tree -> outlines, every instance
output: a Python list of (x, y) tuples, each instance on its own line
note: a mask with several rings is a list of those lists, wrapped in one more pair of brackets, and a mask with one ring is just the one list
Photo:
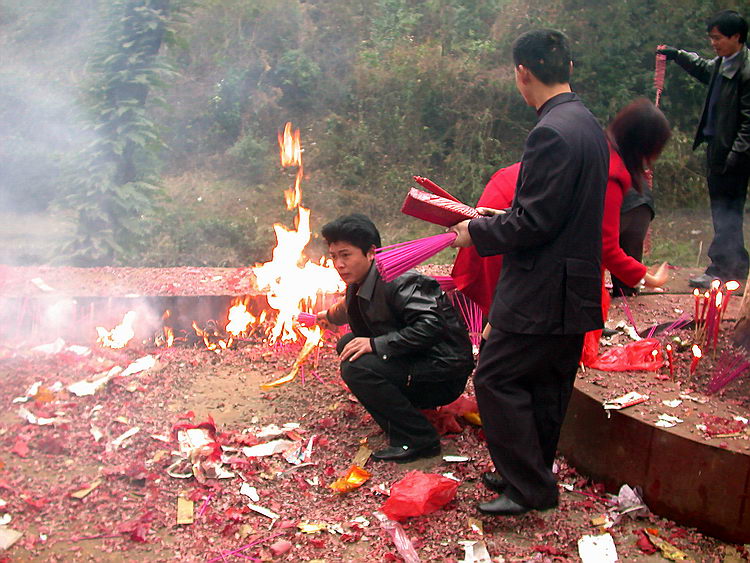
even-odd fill
[(110, 264), (119, 256), (132, 252), (145, 228), (144, 219), (154, 211), (159, 190), (154, 179), (156, 160), (161, 144), (155, 125), (147, 113), (147, 102), (154, 89), (162, 86), (164, 77), (173, 71), (159, 59), (160, 48), (171, 32), (174, 16), (170, 11), (177, 0), (113, 0), (110, 5), (97, 49), (89, 64), (94, 80), (88, 92), (91, 126), (96, 139), (75, 158), (69, 191), (62, 202), (63, 206), (77, 211), (77, 228), (75, 234), (63, 247), (61, 253), (77, 265), (93, 265)]

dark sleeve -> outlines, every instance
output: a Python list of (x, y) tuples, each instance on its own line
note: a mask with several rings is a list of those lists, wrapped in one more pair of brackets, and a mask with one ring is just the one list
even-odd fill
[(705, 84), (709, 83), (715, 67), (716, 61), (702, 58), (696, 53), (679, 50), (677, 55), (676, 62), (687, 72), (696, 79)]
[(746, 78), (745, 75), (741, 76), (740, 95), (738, 102), (739, 106), (738, 119), (738, 129), (737, 134), (731, 148), (732, 151), (743, 155), (747, 158), (750, 157), (750, 78)]
[(390, 356), (401, 356), (422, 349), (430, 348), (443, 330), (443, 323), (437, 298), (443, 293), (437, 282), (433, 279), (422, 276), (402, 276), (391, 282), (389, 289), (389, 306), (403, 320), (404, 328), (374, 337), (372, 341), (377, 354), (386, 358)]
[(576, 185), (580, 164), (580, 157), (575, 155), (567, 143), (556, 130), (548, 127), (536, 127), (528, 137), (521, 167), (521, 175), (513, 206), (507, 214), (475, 219), (469, 223), (469, 232), (478, 252), (482, 256), (501, 254), (514, 250), (541, 245), (555, 238), (567, 220), (574, 198), (570, 187)]

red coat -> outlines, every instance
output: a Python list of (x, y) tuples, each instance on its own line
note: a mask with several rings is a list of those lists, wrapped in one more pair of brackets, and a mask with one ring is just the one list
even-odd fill
[[(602, 251), (602, 266), (628, 285), (635, 286), (644, 276), (647, 271), (646, 266), (626, 254), (619, 245), (620, 211), (624, 196), (631, 185), (631, 178), (619, 154), (610, 147), (610, 164), (604, 208), (602, 231), (603, 244)], [(479, 305), (484, 315), (488, 315), (502, 264), (502, 256), (480, 257), (473, 246), (460, 249), (453, 266), (452, 276), (458, 289)], [(487, 184), (477, 205), (500, 209), (510, 207), (515, 190), (520, 163), (516, 163), (508, 167), (498, 170)]]

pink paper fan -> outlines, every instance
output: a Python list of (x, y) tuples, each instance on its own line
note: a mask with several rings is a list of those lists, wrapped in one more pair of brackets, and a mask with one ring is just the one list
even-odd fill
[(477, 210), (460, 202), (424, 192), (414, 188), (410, 188), (401, 208), (402, 213), (436, 224), (448, 227), (452, 226), (466, 219), (472, 219), (480, 216)]
[(396, 244), (376, 249), (375, 261), (380, 274), (384, 281), (389, 282), (441, 251), (450, 246), (457, 237), (456, 233), (449, 232), (441, 234)]

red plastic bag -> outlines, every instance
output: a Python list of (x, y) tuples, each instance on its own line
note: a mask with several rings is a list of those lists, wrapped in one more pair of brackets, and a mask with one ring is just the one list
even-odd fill
[(624, 346), (612, 347), (590, 364), (592, 368), (605, 371), (636, 371), (640, 370), (651, 371), (657, 371), (665, 365), (661, 344), (658, 340), (650, 338), (630, 343)]
[(391, 520), (402, 521), (409, 517), (424, 515), (438, 510), (454, 498), (459, 485), (458, 481), (436, 474), (428, 474), (414, 470), (409, 472), (399, 481), (392, 486), (390, 496), (381, 509)]

